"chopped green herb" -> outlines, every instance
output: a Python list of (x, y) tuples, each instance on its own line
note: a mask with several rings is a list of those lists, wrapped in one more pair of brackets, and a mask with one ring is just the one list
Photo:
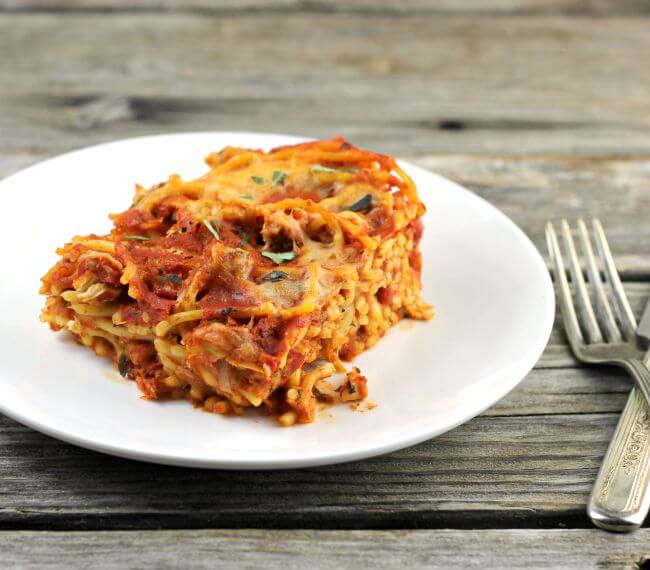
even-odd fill
[(295, 252), (292, 251), (277, 253), (267, 251), (263, 251), (261, 254), (266, 257), (270, 259), (279, 265), (286, 261), (289, 261), (295, 258), (296, 256)]
[(251, 178), (256, 184), (260, 185), (264, 183), (264, 178), (259, 176), (251, 176)]
[(356, 202), (344, 209), (352, 211), (356, 212), (364, 210), (370, 207), (372, 203), (372, 198), (371, 194), (368, 194)]
[(241, 243), (242, 245), (246, 245), (249, 241), (250, 240), (250, 236), (246, 231), (242, 231), (241, 234)]
[(150, 241), (151, 239), (152, 238), (146, 236), (132, 235), (126, 235), (121, 238), (125, 240), (138, 241)]
[(213, 235), (215, 239), (219, 241), (220, 237), (219, 233), (217, 229), (213, 224), (213, 223), (206, 218), (203, 218), (203, 223), (210, 232)]
[(263, 277), (263, 280), (274, 282), (277, 282), (287, 278), (289, 276), (288, 275), (285, 271), (276, 270), (269, 273)]
[(337, 172), (337, 170), (332, 168), (327, 167), (320, 165), (314, 165), (310, 168), (313, 172), (322, 173), (332, 173)]
[(222, 316), (227, 316), (231, 314), (234, 310), (234, 308), (232, 307), (225, 307), (219, 311), (219, 314)]
[(327, 403), (328, 401), (328, 397), (317, 389), (315, 385), (312, 390), (317, 400), (322, 403)]
[(118, 368), (119, 372), (122, 377), (126, 377), (128, 370), (129, 359), (125, 353), (121, 354), (118, 363)]
[(249, 194), (244, 194), (246, 195), (242, 195), (241, 198), (247, 200), (252, 200), (253, 198), (253, 196)]
[(180, 277), (176, 275), (172, 274), (169, 274), (165, 275), (165, 278), (170, 281), (177, 285), (181, 285), (182, 281)]
[(279, 184), (284, 184), (287, 173), (282, 171), (277, 170), (273, 172), (272, 176), (271, 185), (275, 186)]

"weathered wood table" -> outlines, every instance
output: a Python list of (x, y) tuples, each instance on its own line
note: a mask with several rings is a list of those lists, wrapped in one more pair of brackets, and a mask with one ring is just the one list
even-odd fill
[[(84, 145), (142, 134), (197, 130), (257, 130), (321, 137), (342, 133), (356, 143), (406, 158), (466, 185), (503, 210), (543, 249), (543, 224), (549, 218), (597, 215), (603, 219), (637, 313), (650, 292), (650, 12), (644, 0), (380, 0), (303, 0), (0, 0), (0, 175), (6, 175), (36, 161)], [(279, 472), (220, 472), (166, 467), (118, 459), (70, 446), (0, 417), (0, 558), (2, 567), (83, 566), (302, 568), (307, 567), (539, 567), (650, 568), (650, 528), (628, 535), (614, 535), (593, 529), (584, 512), (586, 499), (630, 386), (628, 378), (617, 370), (583, 368), (571, 357), (561, 329), (557, 326), (541, 359), (519, 388), (478, 418), (434, 440), (382, 457), (338, 466)]]

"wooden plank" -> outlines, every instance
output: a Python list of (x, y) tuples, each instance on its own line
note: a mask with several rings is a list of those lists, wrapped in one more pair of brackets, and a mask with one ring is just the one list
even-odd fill
[(525, 416), (534, 415), (618, 412), (622, 409), (633, 383), (627, 374), (615, 368), (600, 368), (558, 369), (544, 369), (532, 371), (519, 387), (485, 412), (483, 416)]
[[(646, 220), (646, 213), (650, 211), (650, 192), (648, 188), (650, 177), (650, 161), (630, 159), (599, 159), (547, 157), (441, 156), (412, 157), (420, 165), (460, 183), (495, 205), (520, 226), (542, 252), (546, 252), (544, 229), (547, 221), (555, 220), (599, 217), (603, 223), (621, 274), (628, 279), (647, 279), (650, 275), (650, 229)], [(643, 289), (642, 296), (646, 296), (650, 291)]]
[(166, 467), (114, 458), (67, 445), (16, 424), (7, 418), (0, 419), (0, 469), (1, 489), (0, 528), (28, 528), (87, 529), (180, 527), (184, 528), (229, 527), (311, 528), (492, 527), (541, 527), (561, 523), (573, 526), (589, 526), (583, 509), (617, 419), (617, 414), (575, 414), (510, 417), (480, 417), (436, 439), (387, 455), (349, 464), (291, 471), (261, 472), (249, 471), (227, 472)]
[(228, 530), (111, 532), (0, 532), (0, 547), (5, 565), (30, 570), (41, 568), (70, 568), (81, 564), (89, 568), (121, 569), (126, 567), (169, 568), (189, 567), (194, 568), (234, 567), (242, 569), (333, 568), (347, 569), (368, 568), (391, 569), (401, 567), (412, 569), (482, 568), (487, 569), (520, 568), (545, 570), (549, 568), (614, 569), (640, 570), (650, 559), (650, 528), (631, 534), (617, 535), (596, 530), (562, 530), (486, 530), (344, 531), (291, 530), (285, 531)]
[(650, 9), (644, 0), (618, 0), (614, 2), (606, 0), (418, 0), (330, 0), (326, 1), (308, 0), (0, 0), (0, 9), (11, 11), (157, 11), (199, 11), (205, 13), (259, 12), (263, 13), (303, 11), (321, 13), (362, 13), (371, 15), (378, 14), (428, 14), (451, 15), (477, 14), (540, 15), (593, 15), (604, 16), (626, 14), (645, 15)]
[(636, 18), (482, 17), (446, 18), (424, 15), (412, 16), (333, 14), (233, 14), (225, 17), (202, 14), (5, 14), (0, 16), (0, 53), (8, 54), (0, 71), (0, 152), (55, 152), (97, 141), (160, 131), (227, 129), (291, 132), (320, 137), (342, 132), (363, 145), (394, 153), (487, 153), (494, 154), (553, 153), (613, 155), (650, 152), (645, 93), (650, 89), (650, 69), (639, 54), (650, 53), (650, 37), (645, 20)]

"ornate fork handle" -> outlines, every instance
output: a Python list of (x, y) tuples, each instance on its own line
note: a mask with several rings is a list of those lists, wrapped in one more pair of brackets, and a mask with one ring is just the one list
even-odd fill
[[(639, 388), (634, 388), (630, 394), (603, 462), (589, 500), (587, 511), (595, 524), (606, 529), (616, 531), (629, 531), (641, 526), (650, 506), (650, 408)], [(632, 360), (624, 366), (638, 381), (638, 386), (647, 388), (650, 383), (650, 371), (646, 365), (638, 360)]]

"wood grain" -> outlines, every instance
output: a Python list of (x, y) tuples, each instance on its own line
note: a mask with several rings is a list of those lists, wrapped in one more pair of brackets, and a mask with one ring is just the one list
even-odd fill
[(267, 568), (271, 569), (326, 568), (354, 569), (365, 568), (391, 569), (401, 567), (416, 569), (481, 568), (485, 569), (522, 568), (543, 570), (559, 568), (639, 570), (650, 557), (650, 528), (626, 535), (615, 535), (596, 530), (562, 530), (460, 531), (456, 530), (378, 531), (284, 531), (224, 530), (136, 532), (8, 532), (0, 533), (0, 547), (5, 565), (26, 569), (77, 567), (81, 559), (87, 568), (121, 569), (127, 567), (157, 568), (161, 569), (185, 567), (212, 569), (217, 562), (220, 567), (247, 569)]
[[(78, 528), (243, 527), (301, 528), (528, 527), (562, 524), (589, 526), (583, 508), (617, 418), (612, 412), (511, 417), (480, 417), (436, 439), (392, 454), (344, 465), (280, 472), (214, 471), (166, 467), (113, 458), (58, 442), (4, 418), (0, 420), (0, 475), (3, 498), (0, 510), (0, 528)], [(591, 386), (581, 398), (589, 402)], [(613, 394), (620, 401), (622, 394)]]
[(244, 13), (293, 12), (297, 11), (317, 13), (388, 14), (400, 15), (407, 14), (470, 15), (485, 14), (522, 15), (587, 15), (607, 16), (625, 14), (645, 16), (650, 10), (645, 0), (428, 0), (0, 0), (0, 9), (11, 11), (164, 11), (189, 11), (205, 13)]
[(545, 252), (544, 228), (547, 221), (552, 220), (599, 217), (603, 223), (620, 272), (626, 279), (650, 278), (650, 227), (647, 223), (647, 215), (650, 211), (650, 160), (620, 159), (597, 160), (576, 158), (518, 157), (457, 156), (425, 156), (415, 159), (418, 164), (460, 183), (498, 207), (519, 225), (533, 241), (540, 251)]
[(298, 133), (319, 138), (341, 132), (360, 144), (393, 154), (449, 153), (610, 155), (647, 154), (650, 150), (650, 116), (647, 95), (650, 85), (650, 68), (639, 54), (650, 53), (650, 35), (644, 18), (486, 17), (442, 18), (424, 14), (413, 16), (290, 13), (282, 14), (213, 16), (209, 14), (131, 13), (0, 14), (0, 53), (6, 54), (0, 73), (0, 153), (55, 152), (95, 142), (146, 133), (197, 130), (243, 130)]

